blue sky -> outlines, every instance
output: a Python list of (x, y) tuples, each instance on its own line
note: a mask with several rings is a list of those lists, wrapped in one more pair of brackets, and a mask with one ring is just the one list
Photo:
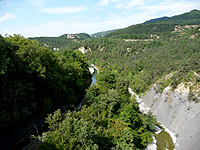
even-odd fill
[(147, 20), (159, 17), (166, 16), (171, 16), (176, 15), (190, 11), (194, 9), (200, 10), (200, 0), (0, 0), (0, 34), (4, 35), (7, 33), (12, 35), (13, 33), (20, 34), (26, 37), (45, 36), (59, 36), (63, 34), (70, 33), (79, 33), (83, 32), (91, 34), (97, 32), (126, 27), (135, 24), (141, 23)]

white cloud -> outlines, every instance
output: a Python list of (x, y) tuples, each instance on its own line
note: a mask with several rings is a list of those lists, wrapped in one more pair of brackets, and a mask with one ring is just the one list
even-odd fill
[(45, 4), (46, 0), (27, 0), (30, 4), (35, 6), (39, 7)]
[(105, 6), (109, 4), (111, 2), (118, 2), (120, 0), (101, 0), (95, 5), (98, 6)]
[(186, 1), (188, 0), (182, 1), (166, 0), (165, 1), (152, 5), (141, 6), (137, 8), (143, 10), (146, 12), (147, 12), (152, 15), (157, 17), (166, 16), (171, 16), (181, 14), (190, 11), (198, 6), (200, 6), (200, 1)]
[(43, 12), (45, 13), (54, 14), (67, 14), (80, 12), (86, 10), (86, 8), (84, 7), (59, 7), (55, 8), (44, 8), (39, 10)]
[(97, 5), (98, 6), (104, 6), (108, 4), (109, 2), (109, 0), (102, 0), (98, 2)]
[(7, 2), (6, 5), (8, 6), (12, 6), (13, 4), (9, 2)]
[(12, 13), (7, 13), (2, 17), (0, 18), (0, 22), (2, 22), (6, 21), (10, 19), (16, 18), (16, 16), (11, 14)]
[(114, 3), (114, 6), (118, 8), (128, 9), (131, 8), (141, 5), (144, 5), (145, 4), (145, 0), (125, 0), (127, 1), (121, 0), (101, 0), (95, 5), (98, 6), (106, 6), (110, 3)]
[(125, 1), (122, 1), (119, 3), (117, 5), (118, 8), (123, 8), (128, 9), (139, 6), (140, 5), (144, 5), (145, 4), (145, 0), (126, 0), (128, 1), (123, 2)]

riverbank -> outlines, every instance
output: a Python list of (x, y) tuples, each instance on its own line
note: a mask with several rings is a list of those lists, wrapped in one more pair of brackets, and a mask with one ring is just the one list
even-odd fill
[(92, 75), (95, 71), (95, 68), (97, 70), (97, 74), (99, 74), (99, 67), (95, 66), (97, 65), (91, 64), (90, 65), (89, 70)]

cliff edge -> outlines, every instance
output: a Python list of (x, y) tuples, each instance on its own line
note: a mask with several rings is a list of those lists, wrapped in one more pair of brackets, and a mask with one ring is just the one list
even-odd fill
[(169, 86), (164, 89), (162, 93), (158, 93), (158, 86), (159, 85), (155, 84), (142, 96), (143, 101), (150, 109), (153, 113), (153, 114), (157, 116), (157, 120), (161, 122), (168, 128), (172, 131), (176, 133), (177, 141), (175, 144), (175, 148), (178, 150), (196, 150), (200, 148), (199, 144), (200, 138), (200, 103), (196, 103), (192, 101), (189, 101), (188, 97), (189, 91), (189, 87), (186, 88), (182, 82), (181, 85), (180, 83), (174, 91), (170, 86)]

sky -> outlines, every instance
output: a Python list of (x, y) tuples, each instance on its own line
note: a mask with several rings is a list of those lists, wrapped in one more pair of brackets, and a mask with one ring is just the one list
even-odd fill
[(196, 9), (200, 10), (200, 0), (0, 0), (0, 34), (4, 36), (7, 35), (20, 34), (26, 37), (47, 36), (59, 36), (63, 34), (84, 33), (92, 34), (98, 32), (109, 30), (123, 28), (135, 24), (142, 23), (148, 20), (160, 17), (178, 15)]

